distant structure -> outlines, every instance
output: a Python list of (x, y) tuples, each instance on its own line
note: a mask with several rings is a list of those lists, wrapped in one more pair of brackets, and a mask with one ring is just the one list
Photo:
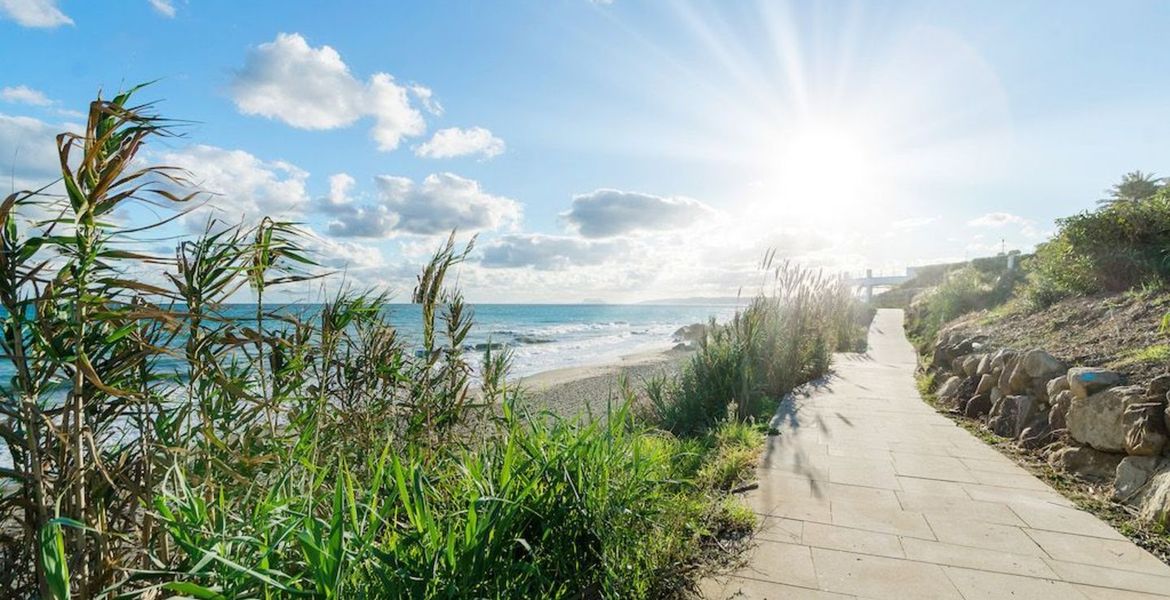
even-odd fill
[(915, 268), (910, 267), (906, 269), (906, 275), (874, 276), (872, 269), (867, 269), (864, 277), (853, 278), (849, 280), (850, 285), (854, 286), (862, 295), (867, 303), (872, 300), (874, 287), (889, 288), (912, 279), (916, 274)]

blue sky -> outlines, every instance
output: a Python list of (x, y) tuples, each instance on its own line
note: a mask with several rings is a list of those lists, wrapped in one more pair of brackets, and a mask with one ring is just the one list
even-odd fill
[(985, 255), (1001, 247), (1028, 249), (1051, 231), (1054, 218), (1088, 208), (1121, 173), (1135, 169), (1166, 173), (1170, 55), (1163, 48), (1170, 12), (1164, 3), (936, 2), (661, 2), (562, 0), (520, 2), (330, 3), (268, 2), (0, 0), (0, 162), (18, 188), (51, 180), (51, 133), (74, 126), (94, 93), (161, 78), (142, 94), (168, 116), (194, 121), (183, 138), (150, 148), (148, 159), (186, 166), (203, 188), (216, 193), (204, 211), (228, 220), (253, 220), (270, 213), (305, 222), (327, 265), (345, 268), (351, 281), (409, 289), (412, 273), (448, 227), (479, 234), (479, 250), (460, 276), (472, 299), (490, 301), (640, 300), (654, 297), (728, 294), (757, 280), (752, 267), (768, 246), (799, 262), (831, 269), (895, 271), (912, 264)]

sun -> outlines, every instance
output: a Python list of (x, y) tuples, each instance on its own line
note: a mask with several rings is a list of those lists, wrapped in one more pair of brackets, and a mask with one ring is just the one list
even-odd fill
[(775, 161), (774, 190), (787, 208), (808, 215), (832, 215), (836, 212), (857, 207), (872, 195), (876, 181), (875, 158), (862, 137), (842, 127), (820, 124), (801, 128), (780, 142), (780, 151)]

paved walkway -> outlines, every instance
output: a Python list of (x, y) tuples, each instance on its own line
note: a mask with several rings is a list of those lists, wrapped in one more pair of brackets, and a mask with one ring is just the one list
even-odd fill
[(747, 566), (731, 576), (702, 582), (706, 598), (879, 599), (1130, 599), (1170, 597), (1170, 568), (1091, 515), (1077, 509), (1047, 485), (921, 402), (914, 386), (915, 355), (902, 330), (902, 311), (880, 310), (871, 329), (869, 354), (838, 356), (835, 376), (816, 392), (781, 409), (780, 436), (771, 437), (759, 474), (761, 487), (745, 496), (763, 521)]

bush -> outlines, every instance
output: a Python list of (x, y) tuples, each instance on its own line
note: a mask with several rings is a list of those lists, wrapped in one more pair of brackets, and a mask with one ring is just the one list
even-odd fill
[[(834, 351), (851, 351), (862, 347), (873, 311), (856, 300), (842, 279), (823, 276), (813, 271), (785, 264), (769, 272), (773, 284), (724, 325), (710, 324), (698, 350), (676, 380), (653, 380), (647, 387), (650, 402), (648, 418), (663, 428), (680, 435), (701, 433), (730, 417), (740, 422), (767, 417), (778, 401), (797, 386), (827, 374)], [(736, 407), (734, 413), (728, 414), (728, 406)]]
[(981, 269), (973, 265), (951, 271), (939, 285), (917, 297), (907, 313), (907, 334), (920, 348), (932, 342), (943, 324), (967, 313), (1000, 305), (1009, 299), (1021, 277), (1020, 272), (995, 269)]
[(1050, 240), (1040, 245), (1030, 266), (1032, 271), (1027, 297), (1035, 306), (1044, 307), (1064, 297), (1126, 290), (1149, 283), (1165, 284), (1170, 278), (1170, 261), (1167, 252), (1170, 247), (1170, 190), (1163, 188), (1153, 196), (1140, 200), (1114, 202), (1094, 211), (1088, 211), (1056, 221), (1060, 231)]
[[(754, 469), (755, 459), (719, 469), (718, 479), (707, 474), (713, 468), (675, 459), (686, 450), (723, 457), (750, 454), (739, 434), (714, 439), (707, 449), (635, 425), (623, 408), (606, 420), (587, 423), (505, 414), (499, 434), (466, 450), (445, 449), (429, 456), (413, 450), (400, 457), (387, 448), (358, 469), (343, 462), (324, 466), (338, 475), (295, 467), (281, 476), (276, 486), (257, 485), (241, 497), (238, 490), (188, 485), (177, 471), (157, 503), (163, 525), (180, 547), (181, 558), (171, 567), (177, 577), (167, 589), (221, 594), (226, 597), (305, 594), (332, 598), (575, 597), (638, 598), (666, 596), (679, 591), (719, 528), (743, 528), (742, 510), (707, 495), (743, 477), (742, 468)], [(227, 496), (256, 499), (248, 510)], [(334, 481), (334, 489), (309, 483), (321, 477)]]

